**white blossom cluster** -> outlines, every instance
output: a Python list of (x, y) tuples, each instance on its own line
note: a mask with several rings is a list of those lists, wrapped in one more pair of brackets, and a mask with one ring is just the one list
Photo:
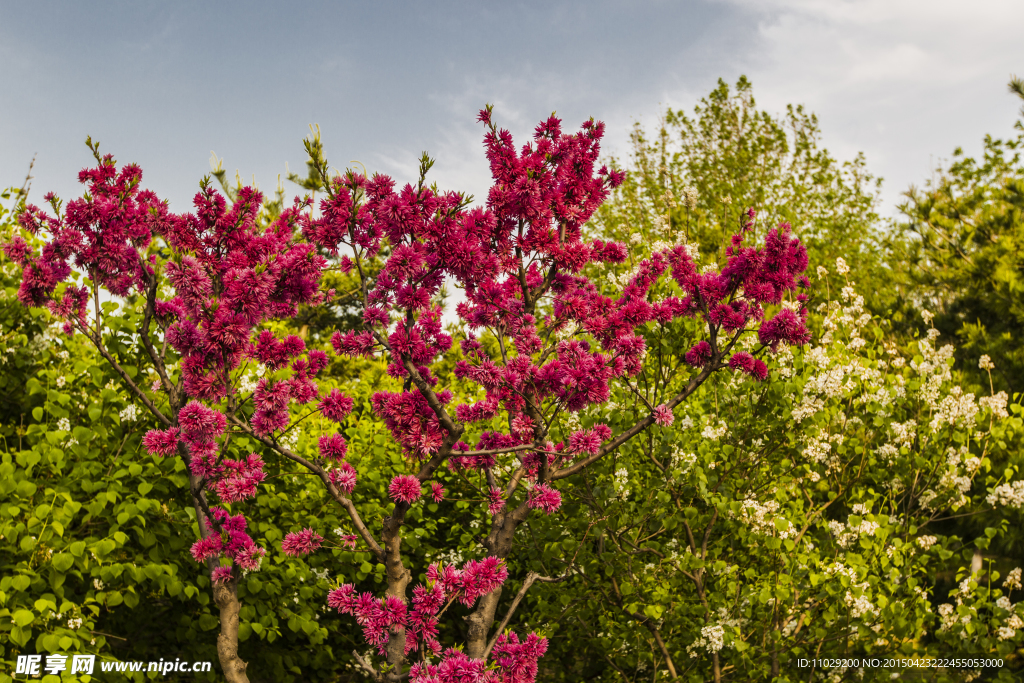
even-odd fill
[(932, 342), (937, 332), (933, 327), (929, 332), (929, 339), (918, 341), (918, 349), (923, 359), (920, 364), (916, 361), (911, 361), (910, 366), (923, 380), (919, 393), (921, 398), (933, 411), (939, 408), (941, 388), (944, 383), (951, 381), (952, 377), (949, 361), (953, 358), (954, 350), (951, 345), (946, 345), (936, 350)]
[(912, 448), (915, 440), (917, 424), (915, 420), (911, 419), (903, 423), (893, 421), (890, 425), (890, 429), (897, 445), (903, 447)]
[(691, 658), (696, 658), (699, 653), (698, 651), (702, 648), (711, 653), (719, 652), (724, 647), (724, 629), (721, 625), (715, 625), (704, 626), (701, 630), (701, 636), (686, 648)]
[(1001, 484), (993, 489), (986, 498), (987, 504), (998, 507), (1024, 508), (1024, 480), (1019, 480), (1011, 483), (1007, 483)]
[(615, 488), (619, 493), (621, 495), (627, 495), (629, 491), (629, 472), (623, 467), (619, 467), (615, 471), (613, 479)]
[(934, 408), (933, 417), (929, 427), (933, 432), (937, 431), (945, 424), (957, 427), (973, 427), (979, 410), (973, 393), (964, 393), (960, 387), (953, 387), (948, 395), (942, 398)]
[(989, 397), (981, 397), (978, 401), (978, 408), (991, 411), (993, 417), (997, 419), (1003, 419), (1009, 416), (1007, 409), (1008, 397), (1005, 391), (1001, 391)]
[[(781, 539), (794, 538), (797, 533), (796, 527), (788, 520), (778, 514), (779, 508), (778, 502), (774, 500), (769, 500), (762, 503), (753, 499), (748, 499), (741, 502), (740, 512), (735, 517), (747, 526), (753, 533), (770, 536), (778, 535)], [(776, 523), (776, 519), (781, 519), (785, 524), (786, 528), (780, 532)]]
[[(874, 617), (878, 617), (879, 611), (865, 593), (856, 598), (851, 591), (847, 591), (844, 597), (845, 604), (850, 608), (850, 616), (855, 619), (861, 618), (867, 615)], [(863, 590), (867, 587), (867, 583), (856, 586)]]
[(571, 324), (565, 324), (553, 333), (554, 338), (559, 341), (563, 341), (572, 337), (579, 330)]
[(279, 443), (290, 450), (294, 451), (297, 447), (301, 430), (295, 429), (283, 435), (278, 439)]
[(639, 264), (627, 271), (617, 275), (613, 273), (608, 276), (609, 282), (618, 288), (622, 289), (629, 285), (639, 272)]
[(827, 524), (829, 530), (836, 538), (837, 543), (843, 548), (847, 548), (861, 536), (874, 536), (880, 526), (877, 522), (862, 519), (857, 526), (848, 522), (844, 523), (837, 520), (830, 520)]
[(695, 187), (687, 186), (681, 190), (681, 197), (683, 205), (689, 210), (694, 210), (697, 206), (699, 196), (698, 191)]
[(258, 364), (256, 368), (247, 372), (240, 378), (239, 387), (240, 394), (250, 394), (254, 392), (259, 384), (259, 380), (265, 375), (267, 370), (266, 366), (262, 364)]
[(1018, 567), (1009, 572), (1003, 583), (1003, 587), (1009, 590), (1018, 590), (1022, 588), (1022, 583), (1021, 579), (1022, 575), (1022, 569)]
[(697, 457), (695, 453), (687, 453), (676, 447), (671, 454), (670, 468), (674, 470), (680, 470), (685, 474), (695, 464)]
[(128, 406), (119, 412), (119, 418), (122, 423), (136, 420), (138, 415), (138, 408), (133, 404), (129, 404)]
[[(939, 604), (938, 611), (941, 619), (941, 623), (939, 629), (940, 632), (948, 631), (950, 629), (960, 621), (960, 616), (956, 611), (953, 605), (949, 603)], [(971, 617), (967, 614), (964, 624), (969, 623)]]
[(703, 438), (711, 440), (717, 440), (726, 435), (729, 429), (723, 420), (719, 419), (717, 425), (713, 425), (710, 423), (703, 428), (701, 435)]
[(832, 442), (842, 446), (845, 437), (840, 433), (814, 437), (806, 437), (803, 454), (810, 462), (826, 466), (826, 472), (831, 472), (840, 469), (842, 462), (838, 454), (832, 450)]

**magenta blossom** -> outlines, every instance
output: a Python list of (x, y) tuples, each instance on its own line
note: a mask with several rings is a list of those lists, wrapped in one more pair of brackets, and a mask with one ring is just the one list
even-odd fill
[(351, 413), (353, 406), (353, 402), (351, 398), (343, 394), (338, 389), (332, 389), (328, 395), (323, 398), (320, 404), (320, 408), (324, 416), (335, 422), (343, 422), (346, 416)]
[(664, 403), (654, 408), (655, 421), (658, 425), (665, 426), (670, 426), (674, 421), (674, 415), (672, 409), (665, 405)]
[(686, 362), (692, 366), (697, 367), (704, 367), (712, 357), (712, 349), (710, 344), (706, 341), (700, 341), (691, 348), (685, 355)]
[(445, 496), (445, 489), (440, 483), (436, 482), (431, 482), (431, 495), (434, 502), (437, 503), (441, 502)]
[(228, 582), (232, 579), (233, 573), (232, 567), (226, 566), (220, 566), (213, 569), (211, 576), (211, 580), (216, 584), (223, 584)]
[(556, 511), (561, 505), (561, 493), (545, 484), (538, 484), (531, 489), (529, 500), (529, 507), (542, 510), (549, 515)]
[(299, 532), (287, 533), (282, 543), (282, 550), (285, 554), (297, 557), (310, 554), (319, 548), (323, 540), (322, 536), (308, 527)]
[(395, 502), (411, 503), (419, 499), (422, 494), (421, 483), (418, 478), (412, 475), (398, 475), (393, 478), (389, 486), (389, 494)]
[(327, 436), (321, 436), (318, 442), (319, 454), (326, 459), (336, 461), (340, 461), (344, 459), (347, 453), (347, 444), (344, 438), (339, 434), (335, 433)]
[(357, 482), (357, 473), (353, 466), (347, 462), (342, 462), (338, 468), (329, 471), (329, 480), (345, 494), (350, 494), (354, 489)]

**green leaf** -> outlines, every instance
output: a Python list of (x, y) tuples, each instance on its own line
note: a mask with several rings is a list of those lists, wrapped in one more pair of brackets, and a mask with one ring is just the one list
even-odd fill
[(45, 651), (52, 653), (60, 647), (60, 639), (54, 634), (46, 634), (39, 641)]
[(31, 638), (31, 629), (15, 626), (11, 631), (10, 637), (11, 641), (18, 645), (23, 647), (28, 643)]
[(51, 564), (58, 572), (65, 572), (74, 565), (74, 558), (71, 554), (65, 553), (58, 553), (52, 557)]
[(12, 616), (13, 621), (17, 626), (22, 627), (27, 626), (33, 622), (35, 618), (35, 614), (31, 611), (22, 609), (14, 612)]
[(44, 413), (42, 407), (37, 407), (32, 409), (32, 414), (33, 418), (38, 422), (42, 422)]

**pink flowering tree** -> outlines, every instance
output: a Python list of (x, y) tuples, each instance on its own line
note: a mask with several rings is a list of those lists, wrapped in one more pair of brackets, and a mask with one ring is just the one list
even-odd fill
[[(309, 142), (311, 174), (326, 194), (318, 203), (300, 198), (269, 225), (258, 220), (263, 198), (255, 189), (243, 188), (232, 205), (204, 181), (191, 214), (173, 215), (153, 193), (140, 189), (141, 170), (96, 154), (98, 166), (79, 175), (89, 192), (63, 209), (52, 197), (53, 216), (30, 206), (20, 218), (21, 227), (47, 240), (40, 254), (16, 235), (4, 251), (25, 269), (19, 297), (27, 305), (47, 305), (70, 333), (84, 333), (161, 425), (144, 439), (151, 453), (184, 459), (199, 524), (192, 555), (209, 569), (222, 619), (217, 651), (228, 681), (246, 681), (246, 663), (238, 656), (238, 579), (273, 551), (254, 542), (240, 504), (256, 496), (268, 457), (298, 464), (321, 482), (325, 496), (346, 513), (353, 533), (343, 540), (367, 551), (385, 568), (386, 593), (378, 596), (343, 584), (329, 593), (329, 606), (352, 616), (383, 659), (379, 665), (357, 654), (360, 665), (376, 680), (533, 682), (546, 639), (506, 630), (531, 583), (564, 579), (529, 574), (495, 627), (516, 531), (532, 514), (553, 515), (562, 506), (558, 482), (579, 474), (655, 424), (671, 425), (675, 410), (718, 370), (766, 378), (765, 352), (809, 339), (803, 308), (778, 306), (806, 281), (807, 253), (784, 225), (770, 232), (762, 245), (750, 244), (753, 212), (729, 244), (726, 266), (700, 271), (684, 245), (666, 247), (635, 263), (625, 286), (608, 297), (581, 273), (591, 263), (621, 263), (630, 257), (625, 245), (583, 238), (582, 227), (623, 176), (596, 165), (604, 125), (590, 120), (568, 135), (554, 116), (537, 126), (532, 143), (516, 149), (511, 134), (494, 126), (489, 107), (480, 114), (493, 181), (485, 206), (471, 207), (463, 195), (425, 186), (430, 160), (424, 157), (418, 182), (399, 188), (386, 176), (332, 175), (317, 141)], [(323, 389), (316, 379), (330, 358), (298, 337), (274, 334), (270, 321), (295, 316), (300, 306), (325, 306), (335, 294), (321, 289), (322, 276), (331, 263), (357, 279), (362, 328), (332, 336), (333, 353), (382, 361), (395, 385), (376, 392), (360, 419), (378, 419), (406, 457), (388, 485), (388, 515), (379, 523), (365, 517), (352, 493), (360, 484), (342, 427), (354, 409), (353, 399), (337, 388)], [(488, 523), (482, 560), (411, 568), (401, 546), (412, 508), (447, 495), (438, 478), (442, 466), (483, 482)], [(686, 369), (662, 404), (643, 406), (626, 429), (595, 423), (553, 438), (563, 418), (608, 401), (615, 385), (636, 392), (631, 379), (643, 368), (645, 331), (689, 320), (698, 331), (680, 360)], [(148, 386), (111, 351), (99, 304), (101, 289), (115, 297), (140, 294), (146, 311), (137, 338), (159, 378)], [(336, 426), (320, 435), (315, 453), (299, 454), (285, 437), (313, 413)], [(320, 549), (324, 530), (309, 528), (285, 536), (280, 552), (301, 556)], [(464, 644), (444, 647), (443, 622), (457, 610), (468, 610)], [(456, 326), (443, 329), (440, 291), (446, 282), (461, 291)], [(270, 371), (256, 383), (242, 381), (242, 369), (257, 362)], [(733, 348), (745, 334), (758, 340), (747, 352)], [(455, 387), (473, 387), (471, 399), (457, 401)], [(672, 293), (661, 299), (652, 294), (660, 279)], [(238, 443), (258, 443), (256, 452), (241, 452)], [(426, 579), (413, 586), (414, 569)], [(85, 278), (75, 285), (73, 268)]]

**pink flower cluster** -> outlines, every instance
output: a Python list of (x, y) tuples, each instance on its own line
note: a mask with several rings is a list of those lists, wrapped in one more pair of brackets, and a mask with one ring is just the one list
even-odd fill
[(411, 503), (419, 499), (422, 495), (421, 483), (417, 477), (412, 475), (398, 475), (393, 478), (389, 486), (389, 494), (391, 498), (397, 502), (406, 503)]
[(140, 188), (142, 172), (138, 166), (128, 165), (118, 171), (112, 156), (106, 155), (96, 168), (80, 171), (79, 182), (88, 187), (86, 197), (69, 202), (62, 216), (59, 210), (60, 202), (50, 193), (46, 197), (58, 215), (50, 217), (37, 207), (30, 204), (18, 218), (18, 224), (33, 234), (49, 231), (51, 238), (38, 256), (19, 235), (3, 247), (6, 255), (23, 267), (23, 277), (18, 296), (24, 304), (39, 306), (49, 301), (53, 313), (67, 320), (82, 321), (89, 293), (85, 288), (67, 287), (61, 300), (50, 300), (57, 286), (69, 277), (73, 265), (86, 273), (97, 284), (118, 296), (126, 296), (134, 289), (141, 289), (152, 272), (152, 265), (141, 258), (138, 251), (147, 247), (154, 231), (161, 232), (171, 220), (166, 207), (153, 193)]
[(522, 643), (513, 631), (498, 636), (493, 652), (494, 668), (487, 667), (484, 661), (470, 658), (463, 652), (454, 648), (445, 649), (438, 664), (417, 663), (411, 667), (409, 680), (413, 683), (534, 683), (538, 670), (538, 660), (545, 654), (548, 645), (547, 639), (531, 633)]
[[(243, 570), (254, 571), (259, 569), (265, 550), (257, 546), (250, 536), (246, 533), (247, 523), (242, 515), (231, 515), (226, 509), (215, 507), (210, 509), (214, 519), (206, 521), (208, 536), (195, 542), (191, 548), (191, 553), (196, 562), (204, 562), (209, 559), (222, 556), (230, 559)], [(222, 581), (226, 575), (222, 570), (221, 577)]]
[[(215, 481), (226, 470), (225, 466), (217, 461), (218, 446), (216, 439), (222, 435), (226, 427), (226, 419), (223, 414), (204, 405), (197, 401), (191, 401), (180, 410), (178, 416), (178, 427), (172, 427), (166, 430), (151, 430), (143, 437), (143, 445), (153, 454), (164, 457), (177, 453), (179, 446), (184, 446), (190, 457), (189, 468), (194, 475)], [(262, 470), (262, 461), (253, 461), (252, 466), (247, 465), (243, 468), (237, 468), (233, 471)]]
[(459, 650), (451, 647), (443, 653), (439, 664), (413, 664), (409, 679), (411, 683), (532, 683), (536, 680), (539, 658), (545, 654), (548, 645), (547, 639), (531, 633), (522, 643), (514, 632), (499, 635), (493, 650), (494, 669), (488, 668), (482, 660), (472, 659)]
[(282, 542), (282, 550), (285, 554), (298, 557), (310, 554), (316, 550), (321, 546), (323, 539), (321, 535), (309, 528), (306, 528), (299, 532), (291, 532), (286, 535)]
[[(327, 262), (314, 245), (299, 239), (308, 203), (298, 200), (269, 225), (259, 219), (264, 197), (252, 188), (241, 188), (231, 206), (205, 181), (194, 198), (194, 214), (173, 215), (154, 193), (140, 189), (142, 174), (137, 165), (124, 166), (120, 171), (109, 154), (93, 169), (83, 170), (78, 177), (88, 190), (83, 198), (70, 201), (62, 213), (59, 200), (48, 195), (54, 216), (30, 205), (17, 219), (31, 234), (49, 233), (49, 240), (38, 256), (19, 235), (3, 247), (6, 254), (24, 268), (19, 299), (28, 306), (48, 303), (53, 314), (67, 321), (66, 332), (85, 324), (85, 307), (92, 293), (87, 287), (66, 286), (59, 296), (55, 293), (74, 267), (86, 273), (94, 285), (118, 296), (154, 292), (162, 273), (174, 296), (154, 303), (154, 315), (167, 343), (180, 354), (185, 394), (193, 398), (173, 417), (176, 426), (147, 433), (143, 441), (148, 451), (163, 456), (180, 453), (196, 475), (226, 503), (252, 498), (265, 477), (262, 459), (256, 454), (238, 461), (218, 457), (217, 440), (227, 427), (224, 414), (199, 402), (215, 402), (237, 389), (231, 374), (248, 358), (273, 370), (290, 369), (286, 379), (261, 379), (254, 392), (251, 425), (258, 436), (285, 429), (289, 423), (289, 402), (309, 403), (320, 395), (315, 376), (329, 363), (323, 350), (306, 350), (303, 340), (293, 335), (280, 339), (260, 326), (270, 319), (295, 316), (299, 305), (323, 302), (319, 279)], [(258, 564), (258, 553), (235, 532), (231, 538), (208, 537), (194, 548), (197, 559), (223, 553), (244, 566)], [(352, 408), (351, 400), (334, 390), (320, 403), (324, 415), (339, 422)], [(337, 434), (325, 444), (326, 456), (335, 461), (345, 457), (345, 440)], [(156, 237), (171, 249), (171, 258), (162, 264), (145, 251)], [(336, 475), (343, 491), (354, 486), (354, 471), (350, 466)]]
[(422, 647), (436, 655), (442, 650), (437, 638), (438, 614), (448, 602), (455, 600), (468, 607), (473, 605), (477, 599), (501, 586), (507, 578), (507, 570), (503, 562), (492, 556), (481, 560), (470, 560), (459, 570), (452, 566), (431, 565), (427, 572), (427, 584), (414, 587), (411, 609), (401, 600), (393, 596), (379, 599), (368, 593), (357, 594), (354, 585), (346, 584), (328, 593), (328, 604), (343, 613), (354, 615), (361, 626), (366, 640), (384, 654), (392, 633), (405, 629), (405, 655)]

